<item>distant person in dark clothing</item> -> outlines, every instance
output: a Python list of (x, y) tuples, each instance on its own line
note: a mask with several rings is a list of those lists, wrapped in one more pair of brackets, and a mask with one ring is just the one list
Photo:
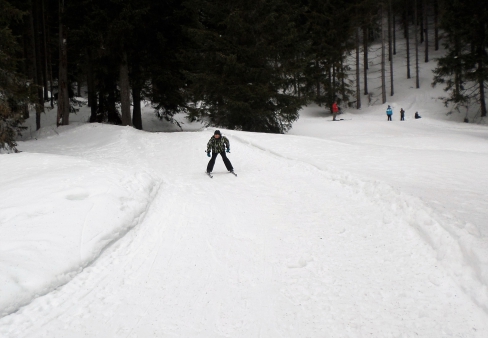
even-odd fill
[(401, 119), (399, 120), (404, 121), (405, 119), (404, 118), (405, 112), (402, 107), (400, 111)]
[(421, 117), (418, 113), (417, 111), (415, 114), (415, 119), (420, 119)]

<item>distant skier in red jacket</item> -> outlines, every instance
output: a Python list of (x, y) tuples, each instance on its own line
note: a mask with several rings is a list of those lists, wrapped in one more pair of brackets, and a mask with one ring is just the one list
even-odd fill
[(336, 121), (336, 117), (338, 112), (339, 112), (339, 109), (336, 101), (334, 101), (334, 103), (332, 105), (332, 111), (333, 117), (333, 121)]

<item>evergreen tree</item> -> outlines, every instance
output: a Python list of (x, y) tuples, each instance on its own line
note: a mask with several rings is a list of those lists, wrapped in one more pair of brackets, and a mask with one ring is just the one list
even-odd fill
[(16, 151), (16, 146), (15, 137), (24, 129), (21, 125), (23, 121), (23, 108), (29, 101), (29, 84), (24, 77), (19, 74), (19, 58), (20, 48), (17, 37), (13, 33), (9, 26), (15, 22), (19, 22), (25, 13), (17, 9), (5, 0), (0, 0), (0, 32), (0, 149), (6, 149), (9, 151)]
[(446, 33), (445, 47), (448, 51), (446, 55), (438, 59), (438, 66), (434, 71), (435, 77), (432, 85), (445, 84), (445, 90), (450, 94), (445, 100), (446, 105), (450, 102), (467, 105), (473, 103), (477, 105), (481, 117), (487, 116), (485, 89), (488, 78), (488, 55), (487, 51), (488, 27), (488, 8), (483, 0), (472, 1), (467, 7), (465, 1), (458, 0), (444, 2), (444, 12), (441, 22), (441, 27)]
[(190, 81), (189, 92), (195, 104), (189, 108), (191, 118), (208, 119), (210, 123), (227, 128), (250, 131), (282, 133), (290, 128), (293, 121), (298, 118), (298, 112), (304, 101), (294, 94), (294, 78), (297, 73), (297, 58), (303, 50), (304, 40), (300, 32), (299, 19), (301, 8), (293, 1), (274, 0), (232, 1), (221, 0), (208, 2), (199, 0), (186, 2), (198, 19), (198, 24), (188, 30), (196, 46), (188, 56), (191, 63), (196, 66), (187, 74)]

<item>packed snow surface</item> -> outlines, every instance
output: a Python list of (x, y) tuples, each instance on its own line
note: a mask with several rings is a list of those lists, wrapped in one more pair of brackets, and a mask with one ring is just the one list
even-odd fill
[(0, 155), (3, 170), (9, 172), (0, 179), (0, 267), (2, 286), (0, 293), (0, 337), (454, 337), (487, 337), (488, 329), (486, 210), (487, 128), (429, 119), (386, 122), (383, 113), (343, 114), (344, 121), (330, 122), (330, 116), (317, 106), (305, 109), (290, 136), (224, 131), (231, 141), (231, 160), (239, 176), (229, 175), (219, 157), (211, 180), (204, 172), (208, 158), (203, 151), (213, 130), (175, 133), (147, 133), (124, 127), (90, 124), (66, 128), (19, 144), (20, 154)]

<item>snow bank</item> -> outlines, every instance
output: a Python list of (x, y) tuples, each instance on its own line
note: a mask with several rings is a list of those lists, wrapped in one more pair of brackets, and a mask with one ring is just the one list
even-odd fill
[[(238, 135), (233, 133), (232, 138), (261, 150), (279, 157), (307, 164), (332, 181), (338, 181), (342, 184), (352, 187), (358, 195), (363, 195), (384, 209), (383, 222), (388, 224), (395, 220), (401, 220), (402, 225), (413, 228), (422, 239), (434, 252), (439, 263), (443, 265), (453, 279), (478, 306), (488, 313), (488, 237), (482, 236), (477, 227), (456, 217), (447, 211), (442, 214), (434, 210), (419, 198), (405, 193), (389, 184), (376, 180), (358, 178), (350, 174), (346, 170), (332, 166), (318, 160), (316, 154), (321, 154), (319, 149), (308, 143), (318, 141), (313, 139), (302, 138), (302, 144), (294, 137), (281, 137), (279, 141), (271, 142), (268, 137), (257, 134), (252, 134), (252, 140), (242, 133)], [(439, 281), (431, 280), (433, 284), (437, 285)]]
[(96, 259), (107, 246), (120, 237), (139, 222), (152, 198), (155, 182), (150, 175), (127, 170), (111, 165), (96, 163), (74, 157), (31, 153), (1, 155), (0, 160), (2, 171), (10, 174), (0, 176), (0, 315), (3, 316), (13, 312), (40, 295), (45, 294), (66, 283), (85, 267)]

